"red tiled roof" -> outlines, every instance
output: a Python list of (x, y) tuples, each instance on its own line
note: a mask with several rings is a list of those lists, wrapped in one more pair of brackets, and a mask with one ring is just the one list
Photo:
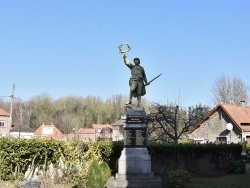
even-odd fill
[(95, 133), (95, 129), (93, 128), (81, 128), (76, 132), (79, 134), (94, 134)]
[[(219, 104), (211, 111), (205, 119), (204, 119), (191, 130), (188, 132), (191, 133), (199, 127), (200, 127), (202, 123), (203, 123), (207, 120), (220, 108), (228, 115), (231, 120), (240, 130), (249, 131), (250, 131), (250, 108), (248, 107), (244, 107), (232, 105), (226, 104)], [(249, 124), (248, 126), (241, 124)]]
[(109, 124), (93, 124), (93, 128), (96, 129), (102, 128), (100, 129), (107, 128), (112, 128), (110, 129), (114, 128)]
[(245, 124), (250, 124), (250, 108), (246, 107), (237, 106), (229, 105), (221, 105), (221, 107), (227, 114), (236, 125), (237, 126), (242, 130), (246, 130), (250, 131), (250, 127), (249, 125), (247, 126), (242, 125), (242, 123)]
[(10, 114), (9, 113), (0, 108), (0, 116), (8, 116), (9, 118)]
[(40, 126), (35, 132), (36, 135), (40, 135), (44, 138), (51, 138), (57, 140), (62, 138), (63, 136), (63, 135), (59, 129), (58, 129), (53, 125), (44, 125), (44, 124)]

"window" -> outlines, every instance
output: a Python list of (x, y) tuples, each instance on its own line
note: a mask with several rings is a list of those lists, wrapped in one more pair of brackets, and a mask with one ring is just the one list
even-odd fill
[(219, 136), (221, 137), (217, 137), (217, 143), (226, 144), (227, 144), (227, 137), (223, 136)]
[(48, 134), (53, 134), (53, 128), (51, 127), (45, 127), (42, 129), (42, 133), (43, 135)]
[(4, 127), (5, 122), (4, 121), (0, 121), (0, 127)]
[(199, 139), (195, 139), (194, 138), (193, 143), (198, 144), (204, 144), (204, 139), (202, 138), (197, 138)]

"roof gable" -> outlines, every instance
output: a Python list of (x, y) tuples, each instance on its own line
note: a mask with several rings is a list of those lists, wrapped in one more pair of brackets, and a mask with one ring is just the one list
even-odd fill
[(44, 124), (40, 126), (35, 132), (37, 135), (62, 135), (61, 131), (53, 125), (44, 125)]
[(81, 128), (76, 132), (79, 134), (95, 134), (95, 129), (91, 128)]
[(9, 117), (11, 115), (9, 113), (0, 108), (0, 116), (5, 116)]
[(212, 116), (220, 109), (225, 112), (233, 123), (241, 130), (249, 130), (250, 132), (250, 126), (246, 126), (243, 124), (250, 124), (250, 108), (248, 107), (244, 107), (232, 105), (226, 104), (220, 104), (216, 106), (206, 117), (192, 129), (188, 132), (191, 133), (195, 130), (201, 126), (201, 124), (208, 120), (211, 116)]

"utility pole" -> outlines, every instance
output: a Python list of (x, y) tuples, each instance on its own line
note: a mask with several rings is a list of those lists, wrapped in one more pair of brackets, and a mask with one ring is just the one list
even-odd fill
[(8, 137), (10, 137), (10, 131), (12, 127), (12, 118), (13, 104), (14, 98), (15, 84), (13, 84), (12, 91), (12, 95), (9, 97), (11, 97), (10, 110), (10, 117), (9, 126), (9, 130)]

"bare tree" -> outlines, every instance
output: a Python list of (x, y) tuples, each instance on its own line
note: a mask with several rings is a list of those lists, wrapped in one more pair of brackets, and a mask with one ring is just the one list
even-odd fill
[(225, 104), (229, 104), (240, 105), (242, 100), (247, 102), (248, 97), (248, 93), (247, 92), (248, 88), (241, 78), (235, 76), (231, 77), (226, 75), (219, 76), (216, 80), (212, 89), (213, 99), (214, 104), (216, 105), (221, 103)]
[(186, 137), (186, 133), (188, 132), (190, 128), (196, 124), (208, 113), (209, 109), (210, 108), (201, 105), (194, 107), (190, 107), (188, 111), (182, 108), (177, 105), (170, 104), (168, 105), (161, 105), (158, 103), (153, 103), (150, 108), (149, 121), (149, 125), (148, 130), (149, 140), (156, 142), (160, 141), (163, 142), (173, 142), (177, 143), (180, 139)]
[[(85, 97), (77, 96), (70, 96), (61, 98), (54, 100), (46, 93), (41, 94), (33, 97), (27, 101), (18, 100), (14, 103), (13, 108), (14, 121), (20, 125), (24, 125), (33, 129), (37, 129), (42, 123), (49, 124), (53, 123), (60, 130), (64, 133), (69, 133), (77, 129), (84, 127), (90, 127), (96, 123), (104, 124), (109, 123), (113, 123), (121, 118), (124, 113), (124, 105), (127, 100), (127, 96), (119, 95), (115, 95), (108, 99), (104, 100), (100, 97), (96, 96), (89, 96)], [(9, 110), (10, 103), (0, 100), (1, 108), (5, 107)], [(142, 103), (147, 103), (147, 101), (143, 98)]]
[(30, 127), (31, 119), (32, 114), (33, 110), (32, 106), (28, 103), (24, 103), (24, 102), (19, 101), (15, 103), (14, 108), (14, 119), (15, 123), (19, 123), (17, 124), (22, 125), (29, 127)]

